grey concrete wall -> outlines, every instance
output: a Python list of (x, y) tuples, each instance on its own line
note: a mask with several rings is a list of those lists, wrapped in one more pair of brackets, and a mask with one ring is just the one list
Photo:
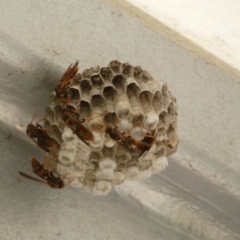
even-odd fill
[[(195, 54), (184, 49), (157, 32), (145, 26), (134, 17), (104, 1), (97, 0), (85, 1), (22, 1), (11, 2), (3, 0), (0, 7), (0, 91), (0, 110), (1, 132), (0, 150), (1, 154), (0, 183), (0, 239), (218, 239), (240, 239), (239, 171), (240, 167), (239, 137), (240, 133), (239, 123), (240, 115), (239, 105), (240, 95), (240, 80), (230, 76), (209, 64)], [(34, 113), (43, 114), (49, 95), (58, 79), (68, 65), (78, 59), (82, 70), (95, 65), (106, 65), (110, 60), (117, 59), (123, 62), (127, 61), (134, 65), (140, 65), (151, 73), (157, 79), (164, 79), (178, 101), (179, 109), (179, 133), (181, 141), (179, 152), (169, 163), (168, 169), (145, 182), (127, 182), (105, 197), (93, 197), (76, 189), (68, 187), (60, 191), (51, 189), (46, 186), (18, 177), (18, 170), (31, 173), (30, 160), (32, 156), (43, 159), (43, 152), (34, 145), (26, 136), (25, 129)]]

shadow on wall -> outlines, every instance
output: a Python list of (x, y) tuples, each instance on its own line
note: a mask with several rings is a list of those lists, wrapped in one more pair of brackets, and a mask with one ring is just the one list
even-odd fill
[[(0, 77), (8, 80), (13, 78), (17, 75), (20, 79), (15, 82), (16, 86), (20, 88), (24, 92), (26, 86), (33, 84), (37, 84), (50, 90), (50, 92), (53, 91), (56, 82), (61, 76), (68, 66), (63, 69), (58, 65), (54, 64), (54, 61), (51, 59), (44, 58), (39, 55), (35, 54), (33, 50), (28, 46), (24, 45), (7, 35), (0, 34), (0, 40), (1, 44), (0, 49), (0, 64), (1, 72)], [(21, 76), (24, 76), (25, 82), (21, 79)], [(25, 78), (31, 78), (31, 81), (27, 81)], [(5, 73), (4, 75), (3, 70)]]

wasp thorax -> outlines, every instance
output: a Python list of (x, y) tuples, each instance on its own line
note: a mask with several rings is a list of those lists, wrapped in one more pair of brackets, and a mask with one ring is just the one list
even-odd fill
[(62, 178), (71, 179), (70, 185), (90, 191), (94, 194), (107, 194), (114, 185), (120, 184), (129, 179), (140, 179), (149, 177), (154, 173), (164, 170), (167, 165), (167, 157), (177, 150), (179, 140), (177, 133), (177, 109), (176, 100), (172, 95), (164, 81), (154, 79), (149, 73), (138, 66), (134, 67), (127, 63), (121, 63), (116, 60), (109, 63), (108, 67), (95, 67), (84, 70), (81, 74), (77, 74), (78, 64), (69, 67), (63, 77), (58, 81), (56, 89), (51, 98), (50, 103), (46, 110), (46, 118), (45, 125), (49, 127), (58, 126), (56, 130), (50, 132), (49, 136), (55, 140), (60, 146), (58, 153), (50, 151), (48, 165)]

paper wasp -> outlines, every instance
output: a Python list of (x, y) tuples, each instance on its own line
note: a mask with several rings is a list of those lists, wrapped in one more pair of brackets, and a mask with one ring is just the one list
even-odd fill
[(61, 115), (63, 120), (66, 124), (73, 132), (75, 134), (87, 145), (90, 146), (90, 144), (86, 141), (94, 141), (94, 137), (91, 131), (82, 124), (85, 120), (84, 118), (80, 119), (80, 116), (77, 110), (73, 107), (68, 105), (67, 107), (63, 109)]
[(59, 189), (64, 187), (64, 183), (62, 179), (53, 175), (52, 171), (48, 171), (45, 169), (43, 167), (35, 158), (32, 158), (31, 163), (33, 172), (41, 178), (45, 180), (44, 181), (33, 177), (23, 172), (19, 171), (19, 174), (29, 179), (42, 183), (49, 185), (52, 188), (59, 188)]
[(148, 133), (146, 133), (144, 137), (141, 141), (137, 140), (136, 140), (131, 136), (130, 135), (126, 136), (125, 133), (121, 133), (117, 128), (113, 128), (109, 126), (107, 126), (105, 130), (106, 133), (114, 140), (119, 143), (120, 146), (122, 146), (131, 151), (134, 151), (134, 145), (138, 150), (142, 151), (141, 152), (139, 156), (140, 157), (146, 152), (150, 150), (151, 146), (152, 147), (156, 140), (156, 138), (154, 135), (154, 131), (152, 134)]
[(121, 133), (118, 129), (117, 131), (117, 127), (115, 128), (113, 128), (109, 126), (107, 126), (105, 130), (105, 131), (110, 137), (112, 139), (117, 142), (118, 142), (119, 145), (122, 146), (131, 151), (135, 151), (134, 150), (133, 146), (132, 148), (133, 142), (131, 138), (128, 137), (130, 136), (125, 136), (125, 133)]
[(133, 143), (131, 139), (127, 136), (125, 136), (125, 133), (121, 133), (117, 128), (117, 120), (115, 121), (115, 125), (116, 127), (114, 128), (108, 125), (106, 125), (102, 122), (99, 120), (97, 120), (103, 124), (103, 126), (105, 125), (104, 130), (106, 134), (108, 134), (110, 138), (117, 142), (120, 146), (124, 147), (129, 150), (132, 151), (134, 151), (134, 148), (132, 146)]
[(122, 139), (123, 138), (123, 134), (120, 133), (117, 129), (118, 128), (113, 128), (109, 126), (107, 126), (105, 131), (113, 140), (118, 141)]
[(35, 143), (45, 151), (48, 152), (59, 147), (58, 143), (55, 140), (48, 136), (47, 131), (47, 130), (37, 123), (34, 126), (32, 123), (33, 119), (34, 121), (35, 116), (34, 116), (30, 124), (27, 125), (26, 133)]
[(156, 141), (156, 137), (153, 134), (147, 133), (146, 134), (142, 140), (140, 141), (136, 140), (131, 137), (134, 145), (141, 151), (141, 154), (138, 156), (140, 157), (145, 153), (149, 151), (155, 142)]
[(73, 84), (72, 80), (73, 81), (75, 76), (79, 79), (83, 78), (82, 77), (81, 74), (77, 74), (77, 73), (79, 69), (78, 64), (78, 60), (72, 67), (72, 64), (70, 65), (62, 77), (58, 82), (56, 87), (55, 88), (56, 98), (61, 101), (67, 103), (71, 102), (71, 100), (69, 95), (68, 88)]

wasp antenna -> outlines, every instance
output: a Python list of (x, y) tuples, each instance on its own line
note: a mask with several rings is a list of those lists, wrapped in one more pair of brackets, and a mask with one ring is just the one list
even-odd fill
[(46, 119), (46, 117), (51, 113), (48, 113), (46, 114), (40, 119), (35, 123), (37, 124), (45, 119)]
[(36, 181), (41, 183), (49, 185), (48, 184), (47, 182), (33, 177), (21, 171), (17, 172), (22, 176), (29, 179)]
[(117, 116), (116, 119), (114, 123), (115, 128), (117, 129), (118, 128), (118, 124), (119, 120)]
[(59, 128), (60, 126), (64, 124), (60, 124), (59, 126), (57, 126), (45, 128), (42, 127), (41, 129), (45, 131), (47, 131)]
[(107, 112), (107, 110), (104, 111), (104, 112), (92, 118), (91, 120), (95, 119), (101, 116), (104, 116)]
[[(140, 124), (137, 125), (145, 136), (146, 132), (147, 134), (147, 130), (140, 125)], [(145, 131), (144, 133), (143, 128)]]
[(30, 123), (31, 125), (32, 123), (37, 116), (37, 114), (34, 114)]
[(43, 117), (39, 119), (36, 123), (37, 124), (45, 119), (47, 115), (44, 115)]

